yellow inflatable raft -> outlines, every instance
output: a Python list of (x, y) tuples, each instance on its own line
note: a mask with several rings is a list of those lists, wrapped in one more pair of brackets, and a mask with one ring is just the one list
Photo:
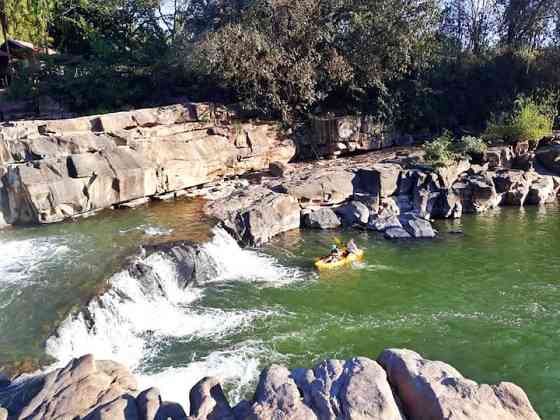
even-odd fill
[(345, 250), (342, 250), (343, 256), (335, 261), (329, 262), (330, 256), (323, 257), (315, 262), (315, 267), (320, 270), (333, 269), (339, 268), (345, 265), (358, 260), (362, 259), (364, 254), (363, 250), (360, 250), (356, 253), (349, 253)]

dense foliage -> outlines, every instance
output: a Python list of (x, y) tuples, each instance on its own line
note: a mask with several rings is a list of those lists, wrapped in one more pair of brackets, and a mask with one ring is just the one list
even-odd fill
[(535, 145), (540, 139), (551, 134), (553, 127), (553, 120), (556, 110), (543, 104), (538, 104), (534, 100), (521, 97), (516, 100), (512, 113), (499, 122), (491, 122), (486, 131), (486, 136), (491, 139), (499, 139), (509, 143), (524, 142), (526, 141)]
[[(75, 112), (118, 109), (163, 101), (174, 96), (187, 95), (191, 98), (236, 102), (252, 113), (293, 122), (316, 112), (362, 113), (407, 132), (439, 133), (447, 128), (460, 137), (466, 132), (483, 132), (489, 124), (488, 135), (502, 135), (507, 141), (531, 140), (549, 131), (560, 85), (560, 0), (200, 0), (5, 0), (2, 21), (8, 35), (34, 41), (38, 46), (47, 42), (61, 54), (13, 72), (11, 95), (52, 96)], [(521, 97), (528, 98), (522, 107), (517, 99)], [(542, 115), (542, 104), (547, 103), (547, 112)]]

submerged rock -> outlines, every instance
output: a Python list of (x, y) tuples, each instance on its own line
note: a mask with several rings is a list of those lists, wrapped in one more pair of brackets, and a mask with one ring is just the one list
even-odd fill
[[(217, 277), (218, 273), (217, 264), (203, 246), (186, 241), (181, 242), (175, 242), (146, 247), (144, 248), (151, 253), (160, 253), (168, 257), (174, 262), (179, 279), (183, 282), (182, 286), (186, 287), (190, 285), (201, 285)], [(152, 278), (157, 275), (149, 266), (145, 274), (140, 270), (141, 276), (137, 278), (157, 283), (157, 279)], [(137, 263), (132, 266), (132, 269), (142, 267)]]
[(401, 215), (400, 220), (403, 227), (409, 234), (411, 236), (415, 238), (432, 238), (436, 237), (436, 233), (431, 224), (428, 220), (423, 219), (412, 213), (408, 213)]

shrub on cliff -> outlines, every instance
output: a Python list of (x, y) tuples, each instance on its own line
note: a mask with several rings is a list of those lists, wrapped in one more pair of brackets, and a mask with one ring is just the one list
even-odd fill
[(453, 137), (450, 132), (446, 131), (444, 134), (423, 145), (424, 157), (425, 162), (436, 167), (446, 167), (461, 159), (464, 156), (456, 151), (456, 144), (454, 144)]
[(508, 143), (513, 144), (527, 141), (534, 146), (540, 139), (551, 134), (556, 113), (556, 107), (547, 102), (539, 103), (532, 98), (519, 97), (516, 101), (513, 111), (499, 122), (494, 121), (489, 123), (485, 136), (489, 139), (494, 140), (502, 140)]
[(461, 153), (466, 156), (474, 157), (478, 157), (483, 154), (487, 151), (488, 147), (484, 139), (478, 137), (470, 136), (463, 136), (457, 143), (456, 147), (457, 151)]

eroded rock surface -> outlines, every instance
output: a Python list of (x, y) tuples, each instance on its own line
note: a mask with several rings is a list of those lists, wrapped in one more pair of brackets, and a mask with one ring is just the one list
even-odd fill
[(301, 368), (290, 370), (283, 366), (274, 365), (262, 371), (253, 398), (232, 406), (224, 392), (219, 378), (202, 378), (190, 391), (190, 417), (178, 403), (166, 402), (158, 389), (152, 388), (139, 392), (135, 378), (122, 365), (107, 361), (95, 361), (91, 355), (71, 361), (65, 368), (15, 382), (0, 390), (0, 419), (147, 420), (275, 420), (279, 419), (306, 420), (444, 420), (450, 419), (467, 420), (540, 420), (524, 391), (514, 384), (503, 382), (496, 385), (479, 384), (462, 376), (455, 368), (442, 362), (428, 360), (410, 350), (387, 349), (376, 360), (360, 357), (345, 360), (325, 360), (311, 369)]
[(387, 373), (388, 379), (403, 405), (407, 418), (413, 420), (444, 420), (448, 419), (467, 420), (492, 419), (501, 420), (536, 420), (540, 418), (532, 407), (526, 395), (522, 389), (512, 383), (502, 382), (496, 385), (479, 384), (462, 376), (456, 369), (446, 363), (428, 360), (413, 351), (407, 350), (387, 349), (379, 356), (378, 361)]
[(17, 224), (55, 222), (124, 203), (136, 202), (228, 177), (268, 168), (271, 161), (281, 165), (289, 161), (295, 154), (295, 146), (274, 123), (249, 123), (240, 121), (226, 109), (219, 109), (203, 104), (187, 104), (167, 107), (63, 120), (8, 123), (0, 127), (0, 214), (0, 223)]

